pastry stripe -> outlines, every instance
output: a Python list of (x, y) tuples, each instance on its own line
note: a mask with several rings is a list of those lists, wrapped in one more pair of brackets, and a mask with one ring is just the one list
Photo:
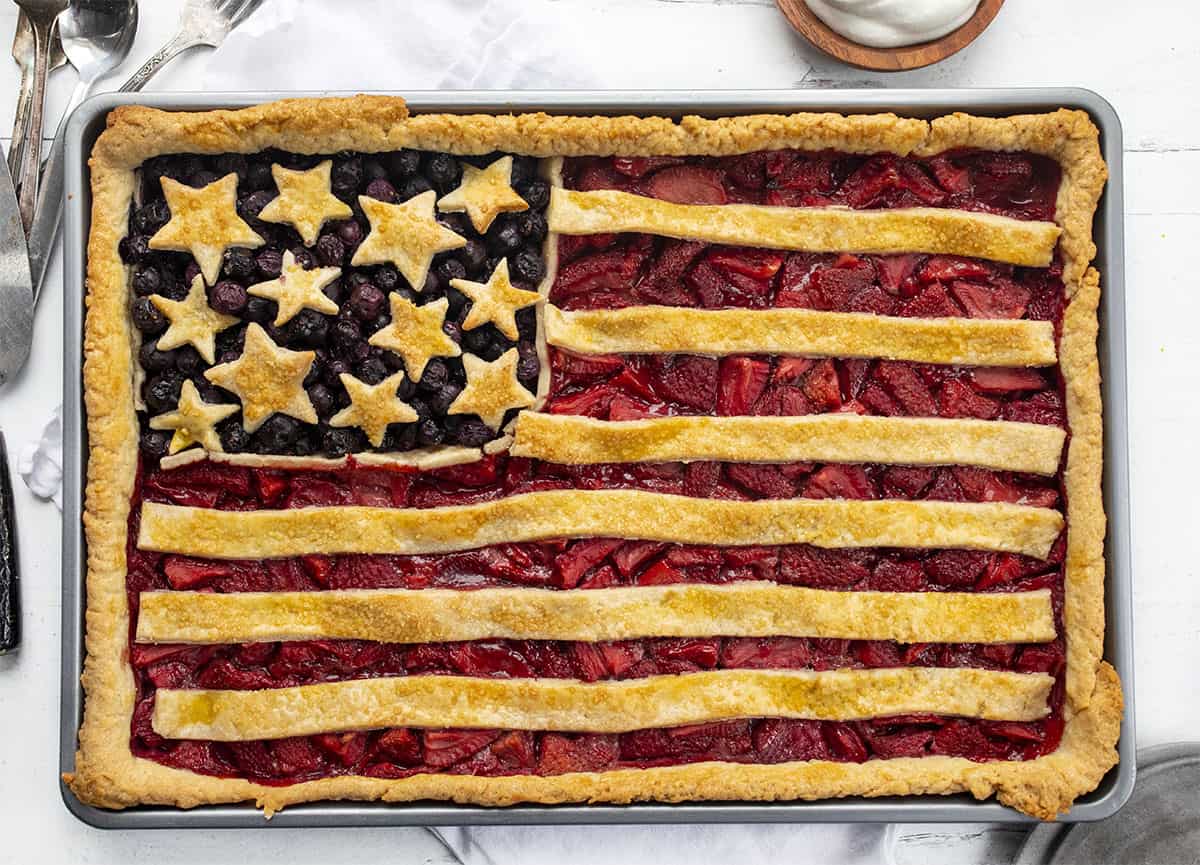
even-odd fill
[(1054, 510), (1003, 503), (880, 500), (876, 501), (799, 499), (748, 501), (715, 500), (634, 490), (571, 490), (533, 492), (481, 503), (422, 509), (401, 509), (360, 506), (315, 507), (286, 510), (226, 511), (146, 502), (142, 507), (139, 548), (213, 558), (247, 559), (347, 553), (416, 554), (457, 551), (501, 543), (577, 537), (611, 537), (709, 545), (773, 545), (806, 543), (829, 548), (884, 547), (973, 549), (1019, 553), (1044, 558), (1063, 527), (1063, 516)]
[(1049, 266), (1061, 229), (1053, 223), (1021, 220), (985, 213), (942, 208), (863, 210), (771, 206), (744, 204), (708, 205), (680, 204), (614, 190), (584, 191), (553, 189), (547, 215), (550, 231), (573, 235), (633, 232), (715, 243), (817, 252), (899, 253), (914, 252), (960, 255), (1035, 267)]
[(1027, 643), (1051, 641), (1056, 635), (1049, 590), (1015, 593), (977, 593), (836, 591), (750, 582), (721, 585), (680, 585), (615, 588), (593, 591), (560, 591), (528, 588), (498, 588), (467, 591), (448, 589), (403, 589), (225, 593), (156, 591), (141, 593), (136, 638), (138, 642), (207, 644), (310, 639), (350, 639), (397, 643), (421, 643), (500, 638), (591, 642), (656, 637), (744, 636), (748, 637), (789, 636), (906, 642)]
[(992, 720), (1033, 721), (1047, 716), (1052, 676), (966, 668), (889, 668), (824, 671), (722, 670), (593, 683), (556, 679), (496, 679), (435, 675), (367, 679), (251, 691), (158, 689), (152, 724), (157, 734), (174, 739), (241, 741), (398, 726), (551, 730), (611, 733), (746, 717), (780, 717), (828, 720), (852, 720), (924, 712)]
[(1045, 366), (1055, 364), (1057, 356), (1052, 323), (1040, 321), (951, 318), (912, 318), (798, 309), (702, 309), (660, 306), (639, 306), (608, 310), (564, 311), (548, 304), (543, 313), (548, 343), (580, 354), (690, 353), (708, 355), (763, 354), (877, 358), (929, 363), (981, 366)]
[(1053, 475), (1058, 469), (1066, 431), (1050, 425), (969, 419), (881, 417), (842, 413), (788, 417), (736, 417), (681, 416), (622, 421), (606, 421), (580, 416), (524, 412), (517, 417), (511, 454), (567, 464), (704, 460), (775, 463), (822, 462), (980, 466), (988, 469)]

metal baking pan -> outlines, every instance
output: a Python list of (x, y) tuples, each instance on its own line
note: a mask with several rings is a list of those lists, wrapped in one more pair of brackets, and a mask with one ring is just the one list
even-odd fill
[[(1135, 777), (1123, 226), (1122, 129), (1112, 106), (1093, 91), (1070, 88), (1025, 89), (677, 91), (523, 91), (410, 92), (401, 94), (416, 112), (489, 113), (523, 112), (718, 116), (768, 112), (827, 111), (858, 113), (889, 111), (908, 116), (932, 117), (960, 110), (995, 116), (1075, 107), (1087, 110), (1100, 128), (1110, 179), (1096, 218), (1097, 265), (1103, 276), (1100, 347), (1106, 432), (1104, 498), (1108, 516), (1106, 657), (1118, 670), (1125, 686), (1126, 708), (1119, 748), (1121, 760), (1093, 792), (1079, 799), (1064, 821), (1094, 821), (1113, 815), (1130, 796)], [(401, 804), (328, 802), (287, 807), (268, 822), (250, 805), (207, 806), (188, 811), (147, 805), (115, 813), (80, 803), (64, 785), (62, 791), (67, 808), (84, 822), (102, 828), (275, 827), (494, 824), (903, 821), (910, 822), (1033, 821), (994, 801), (978, 802), (968, 795), (765, 803), (725, 803), (479, 807), (436, 802)], [(158, 93), (100, 95), (83, 104), (73, 115), (67, 129), (65, 256), (63, 592), (60, 767), (72, 771), (84, 699), (79, 682), (83, 659), (85, 545), (81, 517), (87, 441), (81, 390), (83, 297), (90, 210), (88, 156), (110, 109), (134, 102), (174, 111), (242, 107), (287, 96), (330, 95), (317, 93)]]

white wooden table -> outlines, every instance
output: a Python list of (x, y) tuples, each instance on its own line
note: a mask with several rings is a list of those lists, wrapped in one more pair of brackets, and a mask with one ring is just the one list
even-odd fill
[[(1009, 0), (991, 28), (969, 49), (931, 69), (895, 75), (867, 74), (828, 60), (792, 34), (770, 0), (558, 0), (579, 19), (577, 51), (610, 61), (615, 88), (1083, 85), (1110, 99), (1124, 121), (1127, 221), (1129, 361), (1139, 745), (1200, 738), (1200, 703), (1193, 683), (1200, 664), (1200, 581), (1191, 543), (1200, 524), (1200, 461), (1192, 447), (1200, 415), (1200, 292), (1197, 277), (1200, 203), (1200, 15), (1189, 0), (1155, 0), (1141, 5), (1104, 0)], [(59, 516), (53, 505), (35, 500), (18, 482), (17, 503), (22, 561), (25, 640), (18, 656), (0, 660), (0, 861), (104, 863), (231, 862), (331, 863), (345, 861), (450, 862), (435, 841), (421, 830), (314, 830), (105, 833), (78, 823), (61, 805), (57, 777), (59, 625)], [(0, 393), (0, 421), (13, 461), (61, 399), (61, 284), (56, 260), (39, 309), (34, 354), (22, 377)], [(1006, 862), (1021, 834), (1007, 827), (904, 827), (897, 852), (898, 862)], [(171, 34), (182, 0), (146, 0), (132, 57), (112, 87)], [(203, 85), (209, 54), (199, 51), (174, 63), (154, 81), (151, 90), (196, 89)], [(17, 82), (15, 65), (0, 61), (0, 131), (10, 129)], [(66, 69), (51, 80), (48, 117), (52, 126), (74, 80)], [(16, 18), (13, 6), (0, 2), (0, 44), (7, 45)], [(320, 59), (314, 56), (313, 79), (296, 86), (320, 86)]]

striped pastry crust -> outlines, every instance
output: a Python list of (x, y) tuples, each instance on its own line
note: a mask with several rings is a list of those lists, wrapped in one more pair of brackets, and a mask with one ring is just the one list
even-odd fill
[(1062, 515), (1056, 510), (998, 502), (968, 503), (933, 501), (818, 499), (783, 499), (748, 501), (707, 499), (637, 490), (569, 490), (523, 493), (480, 503), (421, 509), (356, 506), (309, 507), (283, 510), (230, 511), (146, 502), (142, 506), (138, 547), (146, 550), (222, 559), (268, 558), (352, 553), (406, 555), (450, 552), (501, 543), (580, 537), (616, 537), (667, 542), (733, 546), (807, 544), (830, 548), (879, 547), (973, 549), (1017, 553), (1045, 559), (1063, 527)]
[[(1088, 267), (1095, 253), (1091, 222), (1106, 176), (1095, 128), (1084, 112), (1062, 110), (1042, 115), (987, 119), (958, 113), (929, 122), (886, 114), (847, 117), (823, 114), (705, 118), (500, 116), (409, 116), (402, 99), (358, 95), (350, 98), (287, 100), (238, 111), (179, 113), (127, 106), (114, 110), (92, 154), (92, 225), (88, 249), (84, 376), (89, 438), (85, 523), (88, 540), (86, 706), (75, 770), (65, 778), (81, 801), (115, 809), (141, 804), (197, 805), (251, 800), (269, 814), (289, 804), (325, 799), (408, 801), (432, 798), (479, 804), (717, 800), (806, 800), (847, 796), (970, 793), (980, 799), (991, 796), (1026, 813), (1050, 819), (1096, 785), (1115, 761), (1122, 708), (1121, 683), (1103, 660), (1104, 518), (1100, 494), (1102, 463), (1099, 378), (1095, 339), (1100, 277)], [(1069, 525), (1065, 601), (1068, 666), (1064, 734), (1058, 750), (1032, 761), (979, 763), (950, 757), (876, 759), (860, 764), (813, 761), (772, 765), (707, 763), (550, 776), (480, 777), (428, 774), (393, 780), (346, 775), (280, 787), (199, 775), (132, 756), (128, 743), (136, 687), (125, 653), (131, 619), (125, 589), (126, 528), (137, 465), (136, 381), (127, 274), (116, 248), (125, 231), (138, 165), (152, 156), (169, 153), (252, 152), (271, 147), (303, 153), (391, 150), (405, 146), (474, 155), (500, 151), (542, 156), (732, 154), (775, 148), (928, 155), (958, 148), (1031, 151), (1057, 159), (1063, 170), (1055, 220), (1068, 300), (1059, 352), (1071, 433), (1065, 478)]]
[(1060, 229), (1053, 223), (1026, 221), (990, 214), (939, 208), (863, 210), (734, 204), (716, 205), (679, 204), (614, 190), (578, 191), (554, 188), (547, 213), (550, 230), (569, 235), (635, 232), (704, 242), (817, 252), (897, 253), (924, 252), (980, 258), (1041, 268), (1050, 264)]
[(946, 318), (912, 318), (794, 309), (703, 309), (657, 306), (633, 306), (620, 309), (564, 311), (548, 304), (545, 310), (546, 340), (552, 345), (582, 354), (630, 353), (638, 351), (677, 352), (714, 355), (769, 354), (845, 357), (873, 357), (929, 363), (983, 366), (1045, 366), (1056, 362), (1053, 327), (1049, 322)]
[(990, 593), (835, 591), (753, 582), (724, 585), (649, 586), (577, 592), (516, 588), (481, 589), (468, 592), (440, 589), (335, 590), (318, 592), (142, 592), (135, 637), (139, 642), (207, 644), (306, 639), (352, 639), (402, 643), (420, 643), (498, 638), (597, 642), (657, 636), (794, 636), (907, 642), (1032, 643), (1053, 640), (1055, 633), (1049, 590), (1009, 593)]

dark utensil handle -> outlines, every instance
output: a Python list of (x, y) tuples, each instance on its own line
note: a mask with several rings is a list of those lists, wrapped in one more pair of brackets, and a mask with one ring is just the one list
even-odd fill
[(16, 523), (14, 516), (14, 497), (8, 465), (6, 444), (2, 433), (0, 433), (0, 655), (17, 650), (20, 639), (20, 614)]

